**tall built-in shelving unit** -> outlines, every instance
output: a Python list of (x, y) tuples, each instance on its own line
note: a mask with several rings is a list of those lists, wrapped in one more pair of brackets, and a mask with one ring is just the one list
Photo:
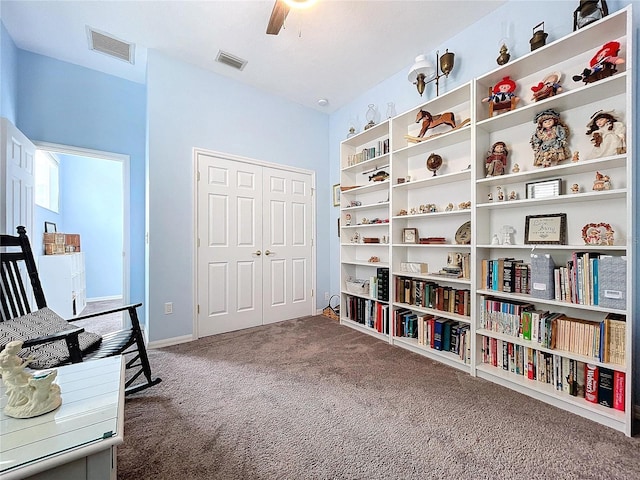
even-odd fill
[[(629, 6), (353, 137), (341, 142), (341, 185), (358, 187), (341, 193), (341, 322), (389, 342), (631, 435), (633, 422), (632, 373), (635, 312), (633, 258), (634, 251), (633, 60), (632, 10)], [(345, 313), (352, 294), (345, 285), (348, 278), (372, 278), (379, 267), (389, 268), (388, 301), (381, 302), (388, 311), (388, 333), (349, 319)], [(531, 142), (537, 114), (548, 109), (556, 110), (570, 130), (568, 145), (573, 157), (548, 167), (535, 166)], [(594, 112), (613, 110), (626, 127), (626, 149), (605, 157), (593, 158), (587, 126)], [(589, 83), (572, 80), (573, 75), (580, 75), (599, 49), (612, 40), (620, 43), (622, 62), (614, 75)], [(556, 244), (531, 244), (525, 237), (526, 217), (566, 214), (566, 236)], [(519, 101), (514, 109), (490, 115), (486, 98), (491, 87), (507, 76), (517, 82)], [(435, 317), (459, 336), (455, 353), (425, 340), (425, 330), (416, 331), (415, 318), (426, 324)], [(584, 391), (594, 387), (577, 382), (598, 369), (604, 382), (614, 380), (615, 409), (587, 399)], [(406, 136), (417, 136), (421, 125), (416, 120), (420, 109), (435, 115), (452, 111), (458, 128), (439, 126), (427, 132), (423, 141), (411, 142)], [(485, 162), (492, 144), (505, 141), (509, 154), (504, 175), (486, 177)], [(534, 102), (531, 88), (553, 72), (562, 72), (561, 89), (557, 94)], [(615, 232), (612, 244), (587, 244), (582, 234), (590, 223)], [(451, 300), (452, 312), (424, 298), (425, 291), (468, 292)], [(605, 274), (604, 263), (617, 264), (616, 287), (596, 298), (594, 282), (613, 281), (609, 272)], [(453, 258), (465, 257), (468, 264), (462, 276), (440, 275)], [(371, 159), (352, 164), (354, 155), (382, 144), (389, 138), (389, 152), (380, 151)], [(403, 233), (407, 228), (419, 238), (443, 237), (442, 243), (409, 243)], [(424, 164), (431, 154), (441, 155), (443, 164), (434, 175)], [(554, 277), (551, 283), (541, 282), (539, 270), (532, 274), (534, 262), (537, 269), (541, 262)], [(609, 189), (592, 189), (599, 172), (610, 177)], [(460, 226), (470, 220), (469, 243), (458, 243)], [(361, 237), (380, 237), (379, 245), (352, 241), (356, 230)], [(369, 181), (369, 176), (383, 169), (391, 176), (383, 182)], [(556, 329), (554, 344), (547, 344), (543, 328)], [(363, 218), (384, 219), (383, 223), (363, 224)], [(514, 285), (504, 283), (504, 275), (514, 275)], [(604, 300), (602, 295), (620, 299), (617, 303)], [(545, 295), (544, 289), (553, 289), (553, 298)], [(379, 257), (380, 263), (368, 262), (371, 256)], [(345, 225), (346, 215), (351, 215), (351, 226)], [(578, 264), (583, 270), (578, 285)], [(354, 296), (368, 299), (370, 292)], [(512, 316), (523, 309), (526, 316)], [(593, 272), (602, 270), (602, 278)]]

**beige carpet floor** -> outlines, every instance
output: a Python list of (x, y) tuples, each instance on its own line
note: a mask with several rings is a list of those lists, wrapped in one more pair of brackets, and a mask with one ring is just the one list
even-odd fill
[(544, 479), (640, 479), (640, 441), (572, 414), (359, 333), (324, 317), (308, 317), (211, 337), (149, 352), (155, 375), (164, 379), (160, 384), (127, 398), (125, 409), (125, 443), (118, 450), (119, 480), (212, 479), (493, 479), (505, 478)]

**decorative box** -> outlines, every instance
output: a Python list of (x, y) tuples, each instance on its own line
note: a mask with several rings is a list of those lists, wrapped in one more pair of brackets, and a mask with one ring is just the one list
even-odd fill
[(428, 273), (428, 263), (405, 262), (401, 262), (401, 271), (404, 272), (417, 273), (424, 274)]
[(550, 300), (555, 298), (554, 279), (554, 273), (555, 265), (553, 259), (547, 254), (531, 254), (531, 296), (537, 298)]
[(627, 261), (626, 256), (615, 256), (603, 255), (598, 260), (598, 269), (597, 273), (598, 281), (598, 304), (603, 307), (626, 310), (626, 292), (627, 288), (626, 283)]

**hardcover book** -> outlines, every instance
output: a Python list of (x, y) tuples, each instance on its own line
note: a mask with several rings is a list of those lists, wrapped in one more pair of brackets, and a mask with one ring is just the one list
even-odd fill
[(598, 403), (609, 408), (613, 408), (614, 390), (614, 374), (613, 370), (602, 367), (599, 368), (598, 385)]

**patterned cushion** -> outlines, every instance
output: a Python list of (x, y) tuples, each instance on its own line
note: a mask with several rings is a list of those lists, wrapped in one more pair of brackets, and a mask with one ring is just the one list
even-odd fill
[[(75, 326), (66, 321), (50, 309), (46, 307), (35, 312), (0, 323), (0, 350), (4, 349), (7, 343), (16, 340), (26, 340), (57, 333), (75, 328)], [(34, 360), (28, 365), (34, 369), (43, 369), (56, 367), (69, 361), (69, 353), (65, 340), (59, 340), (54, 342), (23, 349), (18, 354), (24, 358), (31, 356)], [(101, 342), (101, 337), (95, 333), (83, 332), (78, 337), (81, 350), (85, 352)]]

